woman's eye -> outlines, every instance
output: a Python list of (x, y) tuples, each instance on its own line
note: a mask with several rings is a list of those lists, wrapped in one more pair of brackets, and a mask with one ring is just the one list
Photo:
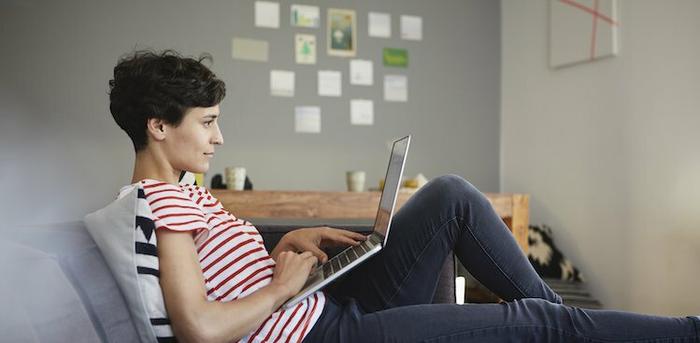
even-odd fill
[(212, 126), (210, 125), (214, 122), (212, 121), (207, 121), (209, 122), (205, 122), (204, 125), (207, 127)]

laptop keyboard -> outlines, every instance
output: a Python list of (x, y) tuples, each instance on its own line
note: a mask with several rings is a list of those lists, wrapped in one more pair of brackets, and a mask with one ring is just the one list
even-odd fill
[(322, 264), (324, 277), (327, 277), (348, 265), (371, 250), (375, 246), (381, 244), (382, 240), (378, 234), (373, 234), (367, 237), (369, 238), (360, 244), (347, 249), (330, 259), (323, 265)]

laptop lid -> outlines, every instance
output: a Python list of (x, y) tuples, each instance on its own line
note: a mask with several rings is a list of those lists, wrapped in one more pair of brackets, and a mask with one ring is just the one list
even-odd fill
[(399, 188), (400, 188), (406, 158), (410, 142), (411, 136), (409, 135), (397, 140), (393, 144), (385, 179), (383, 190), (380, 199), (378, 211), (376, 218), (375, 217), (374, 231), (380, 233), (384, 238), (383, 246), (388, 236)]
[[(375, 219), (374, 231), (378, 234), (383, 237), (382, 246), (375, 245), (372, 249), (361, 254), (354, 254), (357, 258), (348, 264), (326, 276), (322, 272), (318, 272), (319, 269), (311, 275), (303, 289), (296, 295), (287, 301), (283, 306), (286, 309), (290, 308), (309, 295), (325, 286), (333, 280), (366, 260), (371, 256), (378, 252), (386, 243), (401, 180), (405, 163), (406, 156), (410, 141), (410, 135), (393, 142), (392, 148), (384, 184), (377, 215)], [(327, 266), (331, 259), (322, 266)], [(355, 247), (350, 247), (347, 251)]]

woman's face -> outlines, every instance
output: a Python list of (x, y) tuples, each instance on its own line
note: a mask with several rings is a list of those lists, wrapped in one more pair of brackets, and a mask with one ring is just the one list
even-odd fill
[(168, 132), (165, 146), (167, 158), (174, 169), (181, 171), (187, 171), (195, 173), (205, 173), (209, 168), (210, 160), (214, 155), (215, 146), (223, 144), (223, 138), (218, 125), (218, 118), (220, 113), (219, 106), (215, 105), (216, 106), (204, 108), (200, 107), (191, 108), (186, 112), (180, 125), (176, 127), (168, 125)]

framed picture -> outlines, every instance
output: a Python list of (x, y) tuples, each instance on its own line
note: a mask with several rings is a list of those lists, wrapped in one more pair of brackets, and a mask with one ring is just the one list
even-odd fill
[(328, 29), (327, 33), (328, 37), (327, 42), (328, 55), (332, 56), (349, 57), (354, 57), (356, 54), (357, 36), (356, 32), (356, 14), (354, 10), (334, 9), (329, 7), (328, 11), (327, 22)]

